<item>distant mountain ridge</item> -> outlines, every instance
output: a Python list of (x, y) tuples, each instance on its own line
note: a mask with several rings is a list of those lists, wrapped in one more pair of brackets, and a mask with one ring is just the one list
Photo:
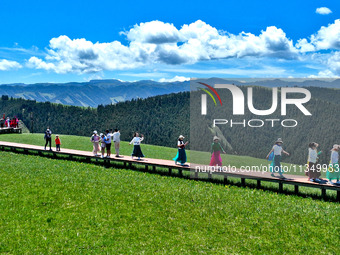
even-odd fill
[(189, 81), (185, 82), (159, 82), (148, 80), (144, 80), (133, 82), (125, 82), (117, 80), (92, 80), (88, 82), (53, 83), (21, 84), (8, 84), (0, 85), (0, 95), (7, 95), (11, 97), (31, 100), (35, 100), (39, 102), (44, 102), (48, 101), (54, 103), (77, 106), (89, 107), (96, 107), (99, 105), (106, 105), (138, 98), (145, 98), (154, 96), (189, 91)]
[[(0, 95), (8, 95), (9, 97), (20, 98), (31, 100), (35, 100), (39, 102), (47, 102), (58, 103), (68, 105), (88, 107), (96, 107), (99, 105), (106, 105), (141, 98), (146, 98), (161, 95), (190, 91), (190, 81), (178, 82), (158, 82), (150, 80), (143, 80), (131, 82), (127, 82), (113, 79), (105, 80), (92, 80), (88, 82), (52, 83), (27, 84), (21, 83), (0, 85)], [(317, 87), (340, 88), (340, 79), (306, 79), (303, 81), (299, 80), (275, 79), (230, 79), (210, 78), (205, 81), (210, 84), (223, 83), (233, 84), (241, 86), (245, 86), (252, 85), (257, 86), (278, 87), (294, 86), (305, 87)], [(201, 85), (193, 83), (192, 90)]]

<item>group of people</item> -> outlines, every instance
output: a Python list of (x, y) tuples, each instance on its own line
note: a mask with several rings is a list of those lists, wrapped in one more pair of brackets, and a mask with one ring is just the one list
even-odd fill
[[(308, 158), (305, 173), (308, 178), (308, 181), (320, 183), (327, 183), (327, 180), (321, 179), (321, 166), (319, 163), (318, 165), (319, 155), (323, 152), (319, 151), (318, 153), (317, 149), (319, 145), (315, 142), (311, 142), (308, 146)], [(331, 150), (331, 156), (326, 175), (329, 184), (334, 184), (340, 185), (339, 155), (340, 145), (334, 144)], [(272, 174), (270, 175), (274, 176), (274, 172), (278, 172), (281, 178), (284, 178), (282, 174), (281, 159), (282, 153), (283, 153), (289, 156), (289, 153), (285, 151), (282, 147), (283, 142), (280, 137), (275, 143), (273, 147), (266, 157), (269, 161), (272, 161), (270, 168)], [(335, 184), (333, 180), (336, 180)]]
[(0, 120), (0, 127), (3, 128), (18, 128), (19, 126), (19, 120), (16, 116), (13, 118), (12, 119), (8, 117), (6, 119), (5, 114), (3, 114), (3, 116)]
[[(321, 177), (321, 166), (318, 162), (319, 156), (322, 152), (318, 152), (317, 149), (319, 145), (314, 142), (309, 143), (308, 154), (308, 159), (307, 166), (305, 171), (308, 181), (320, 183), (327, 183), (327, 180), (323, 180)], [(291, 155), (282, 148), (283, 142), (282, 138), (278, 138), (274, 145), (266, 157), (271, 163), (269, 168), (271, 173), (271, 177), (275, 177), (274, 173), (279, 173), (280, 178), (284, 178), (282, 170), (281, 162), (282, 154)], [(334, 184), (340, 185), (339, 153), (340, 145), (334, 144), (331, 150), (331, 156), (326, 175), (329, 184)], [(222, 162), (221, 153), (226, 153), (220, 143), (220, 139), (216, 136), (215, 136), (211, 145), (211, 155), (210, 166), (222, 166)], [(336, 180), (335, 184), (333, 180)]]
[[(106, 158), (111, 158), (111, 144), (114, 143), (115, 153), (116, 153), (115, 157), (120, 157), (119, 151), (120, 149), (120, 130), (107, 129), (105, 132), (98, 135), (98, 131), (94, 131), (90, 139), (93, 144), (93, 155), (104, 157), (106, 150)], [(318, 152), (317, 149), (319, 145), (313, 142), (309, 143), (308, 154), (308, 160), (306, 170), (306, 174), (309, 181), (314, 182), (323, 183), (328, 182), (321, 178), (321, 167), (318, 163), (319, 156), (322, 152)], [(271, 177), (275, 177), (274, 173), (279, 173), (280, 177), (284, 179), (281, 163), (282, 154), (291, 155), (282, 148), (283, 142), (282, 138), (278, 138), (274, 145), (266, 157), (271, 163), (269, 168), (271, 173)], [(331, 150), (331, 157), (328, 169), (327, 170), (326, 177), (331, 184), (340, 184), (339, 153), (340, 145), (335, 144)], [(222, 166), (222, 162), (221, 153), (226, 153), (221, 144), (219, 137), (214, 136), (211, 146), (211, 155), (210, 166)], [(177, 143), (178, 153), (173, 159), (175, 163), (184, 166), (187, 160), (185, 148), (188, 144), (188, 141), (184, 142), (185, 136), (179, 135)], [(144, 135), (135, 132), (129, 145), (133, 144), (133, 150), (131, 154), (132, 160), (135, 156), (139, 161), (144, 155), (141, 149), (141, 143), (144, 139)], [(45, 132), (45, 151), (48, 145), (50, 150), (51, 150), (52, 131), (48, 128)], [(56, 135), (55, 142), (56, 150), (60, 152), (61, 141), (59, 135)], [(336, 182), (332, 183), (334, 179)]]
[[(317, 150), (318, 146), (319, 146), (318, 143), (313, 142), (309, 144), (308, 162), (307, 164), (306, 175), (308, 176), (308, 180), (312, 182), (323, 182), (324, 180), (320, 178), (321, 174), (321, 166), (318, 162), (319, 156), (322, 152)], [(328, 179), (330, 184), (334, 184), (340, 185), (340, 178), (339, 159), (339, 155), (340, 145), (336, 144), (334, 144), (331, 150), (331, 155), (330, 160), (326, 174), (326, 178)], [(335, 184), (333, 180), (336, 180)]]
[(100, 133), (98, 136), (98, 132), (95, 130), (92, 135), (90, 140), (93, 144), (93, 155), (95, 156), (99, 156), (98, 152), (101, 152), (101, 157), (104, 158), (105, 152), (106, 149), (106, 158), (110, 158), (111, 156), (111, 148), (112, 143), (113, 141), (115, 150), (116, 154), (115, 157), (120, 157), (119, 153), (120, 145), (120, 132), (117, 128), (113, 131), (113, 129), (108, 130), (108, 129), (104, 132), (106, 133)]

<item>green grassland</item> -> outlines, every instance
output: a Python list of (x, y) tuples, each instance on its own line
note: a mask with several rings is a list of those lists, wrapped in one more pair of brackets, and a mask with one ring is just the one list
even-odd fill
[[(252, 166), (269, 165), (268, 161), (264, 159), (260, 159), (252, 157), (246, 156), (231, 155), (227, 154), (222, 154), (222, 159), (224, 164), (234, 166), (238, 168), (242, 166)], [(173, 148), (152, 145), (146, 144), (142, 144), (142, 150), (145, 156), (149, 158), (153, 158), (164, 159), (170, 160), (175, 157), (177, 150), (175, 147)], [(62, 148), (75, 149), (87, 151), (92, 151), (92, 144), (90, 141), (90, 137), (77, 136), (69, 135), (61, 135)], [(43, 146), (45, 142), (43, 134), (5, 134), (0, 136), (0, 141), (4, 141), (22, 143)], [(210, 161), (210, 153), (204, 152), (200, 152), (194, 151), (195, 163), (203, 164), (208, 165)], [(122, 140), (121, 145), (120, 153), (123, 155), (131, 155), (133, 147), (126, 142)], [(190, 163), (190, 151), (187, 151), (188, 160)], [(298, 172), (291, 174), (305, 174), (298, 171)], [(291, 164), (285, 164), (282, 165), (290, 166)]]
[[(0, 238), (0, 253), (11, 254), (192, 254), (340, 254), (340, 223), (339, 219), (340, 209), (338, 204), (294, 196), (288, 196), (268, 191), (230, 186), (226, 186), (121, 169), (107, 168), (90, 164), (25, 155), (8, 152), (0, 152)], [(28, 142), (23, 134), (21, 142)]]

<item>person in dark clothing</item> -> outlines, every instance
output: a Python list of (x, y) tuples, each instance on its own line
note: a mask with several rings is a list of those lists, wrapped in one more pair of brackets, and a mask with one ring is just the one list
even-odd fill
[(45, 132), (45, 137), (44, 137), (46, 141), (45, 145), (45, 149), (46, 151), (46, 147), (49, 143), (50, 150), (52, 150), (51, 145), (52, 132), (49, 128), (49, 126)]

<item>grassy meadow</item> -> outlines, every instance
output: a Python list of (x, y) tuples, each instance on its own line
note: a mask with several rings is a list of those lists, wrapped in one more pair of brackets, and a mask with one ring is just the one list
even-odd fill
[[(0, 152), (0, 163), (2, 167), (0, 173), (0, 254), (174, 254), (330, 254), (340, 254), (340, 237), (339, 204), (299, 197), (282, 195), (269, 191), (220, 185), (121, 169), (107, 168), (90, 164), (25, 155), (8, 152)], [(21, 142), (26, 142), (23, 135)]]

